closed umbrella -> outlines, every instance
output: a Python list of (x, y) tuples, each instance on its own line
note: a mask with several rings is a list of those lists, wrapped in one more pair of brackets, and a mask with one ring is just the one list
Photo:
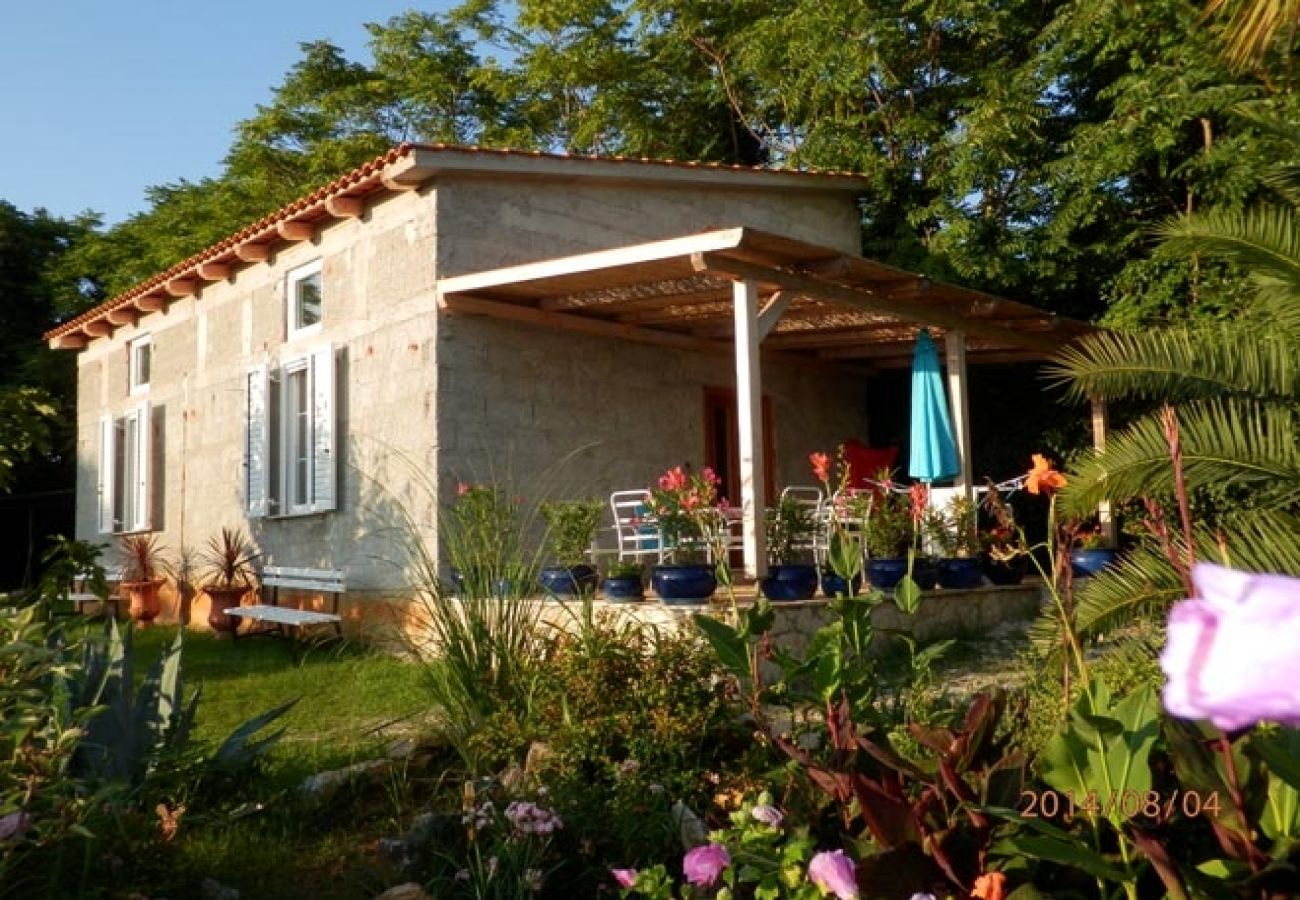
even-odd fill
[(928, 483), (954, 477), (960, 472), (960, 468), (936, 346), (924, 328), (918, 336), (915, 347), (912, 372), (911, 423), (909, 476)]

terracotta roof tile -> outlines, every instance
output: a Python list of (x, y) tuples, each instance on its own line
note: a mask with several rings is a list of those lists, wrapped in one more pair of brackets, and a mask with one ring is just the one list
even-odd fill
[(440, 152), (584, 161), (601, 164), (629, 166), (651, 166), (739, 172), (763, 172), (781, 175), (799, 174), (820, 178), (859, 178), (853, 173), (819, 170), (785, 170), (735, 164), (615, 156), (611, 157), (576, 155), (534, 150), (505, 149), (432, 143), (404, 143), (348, 172), (321, 188), (280, 208), (241, 230), (112, 298), (48, 331), (44, 336), (47, 341), (74, 332), (87, 323), (104, 317), (108, 312), (128, 306), (137, 299), (165, 289), (167, 283), (179, 277), (193, 275), (200, 264), (234, 257), (235, 247), (264, 238), (269, 242), (280, 242), (276, 228), (280, 223), (295, 219), (312, 220), (327, 216), (324, 206), (328, 199), (341, 196), (363, 196), (382, 189), (381, 176), (385, 168), (416, 150), (427, 150)]

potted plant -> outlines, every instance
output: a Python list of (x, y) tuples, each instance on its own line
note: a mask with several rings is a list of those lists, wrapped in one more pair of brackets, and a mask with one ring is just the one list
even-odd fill
[(689, 472), (680, 466), (671, 469), (658, 479), (657, 486), (649, 492), (646, 503), (648, 513), (658, 525), (670, 563), (654, 566), (651, 577), (655, 592), (665, 603), (699, 603), (709, 599), (717, 588), (717, 575), (713, 564), (708, 561), (709, 553), (721, 543), (724, 523), (717, 496), (718, 477), (707, 466), (699, 473)]
[(1107, 546), (1107, 539), (1100, 526), (1076, 531), (1073, 536), (1073, 547), (1070, 553), (1071, 568), (1075, 576), (1080, 577), (1093, 576), (1114, 562), (1119, 552), (1115, 548)]
[(869, 494), (870, 503), (864, 528), (867, 553), (867, 577), (873, 586), (882, 590), (893, 589), (909, 570), (909, 547), (913, 534), (911, 506), (907, 495), (894, 491), (887, 475), (880, 481), (883, 487)]
[(161, 610), (160, 591), (169, 568), (164, 549), (155, 534), (131, 534), (120, 539), (119, 550), (122, 560), (121, 588), (128, 601), (129, 614), (143, 627), (149, 627)]
[(456, 488), (454, 498), (440, 517), (439, 526), (451, 563), (450, 573), (454, 592), (461, 597), (486, 598), (506, 598), (531, 591), (536, 581), (535, 556), (524, 548), (523, 536), (526, 523), (519, 496), (513, 496), (498, 485), (459, 482)]
[(976, 505), (967, 497), (957, 497), (950, 502), (945, 511), (931, 510), (924, 520), (926, 534), (940, 553), (938, 564), (940, 586), (951, 589), (969, 589), (982, 585), (983, 579), (979, 556), (980, 548)]
[(233, 636), (239, 625), (239, 618), (226, 614), (225, 609), (239, 606), (244, 596), (253, 586), (255, 574), (254, 563), (261, 555), (242, 529), (225, 527), (210, 539), (199, 561), (203, 590), (209, 598), (208, 624), (218, 636)]
[(803, 601), (811, 599), (816, 593), (819, 581), (817, 567), (811, 560), (811, 548), (809, 542), (815, 527), (812, 514), (806, 505), (791, 497), (784, 497), (769, 513), (766, 532), (769, 563), (768, 574), (761, 580), (761, 591), (771, 601)]
[(572, 596), (593, 591), (597, 582), (597, 570), (584, 560), (594, 540), (604, 505), (601, 501), (593, 499), (573, 502), (542, 502), (540, 510), (548, 525), (547, 542), (558, 564), (541, 568), (538, 581), (547, 593), (554, 596)]
[(1014, 513), (1001, 496), (995, 485), (990, 482), (982, 504), (994, 521), (990, 528), (980, 530), (981, 563), (984, 574), (992, 584), (1002, 586), (1017, 585), (1022, 581), (1028, 570), (1029, 557), (1022, 533), (1015, 522)]
[(820, 574), (820, 585), (823, 593), (827, 598), (854, 597), (861, 591), (863, 580), (863, 547), (859, 527), (866, 513), (866, 495), (857, 495), (849, 488), (850, 472), (845, 455), (845, 447), (840, 445), (835, 461), (825, 452), (810, 453), (809, 458), (814, 477), (821, 482), (825, 495), (833, 499), (828, 511), (828, 533), (826, 555)]
[(635, 560), (614, 560), (609, 565), (602, 587), (606, 599), (616, 602), (622, 602), (640, 600), (644, 598), (644, 588), (643, 584), (644, 568), (643, 564)]

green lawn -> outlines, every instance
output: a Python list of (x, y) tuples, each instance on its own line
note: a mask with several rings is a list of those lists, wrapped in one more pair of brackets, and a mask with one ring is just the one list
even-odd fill
[[(287, 729), (260, 776), (248, 781), (219, 814), (207, 814), (183, 828), (166, 865), (166, 879), (179, 896), (208, 876), (240, 889), (245, 897), (265, 898), (369, 898), (390, 884), (395, 872), (373, 852), (376, 837), (402, 833), (417, 805), (418, 788), (400, 767), (367, 789), (347, 792), (323, 807), (304, 802), (297, 788), (307, 775), (384, 755), (386, 746), (397, 738), (429, 733), (428, 702), (420, 684), (420, 667), (345, 642), (300, 650), (296, 658), (290, 643), (277, 639), (219, 640), (209, 634), (189, 632), (184, 637), (183, 669), (187, 693), (201, 685), (195, 740), (215, 745), (248, 718), (296, 697), (300, 702), (278, 723)], [(137, 667), (143, 673), (175, 636), (174, 626), (136, 631)], [(238, 803), (259, 808), (251, 815), (230, 811)]]

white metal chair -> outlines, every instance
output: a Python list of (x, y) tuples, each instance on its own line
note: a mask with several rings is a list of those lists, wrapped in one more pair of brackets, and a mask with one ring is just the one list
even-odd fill
[(635, 490), (614, 491), (610, 496), (610, 505), (614, 522), (618, 556), (620, 560), (653, 558), (662, 564), (666, 548), (660, 530), (648, 516), (647, 505), (648, 491), (641, 489)]

